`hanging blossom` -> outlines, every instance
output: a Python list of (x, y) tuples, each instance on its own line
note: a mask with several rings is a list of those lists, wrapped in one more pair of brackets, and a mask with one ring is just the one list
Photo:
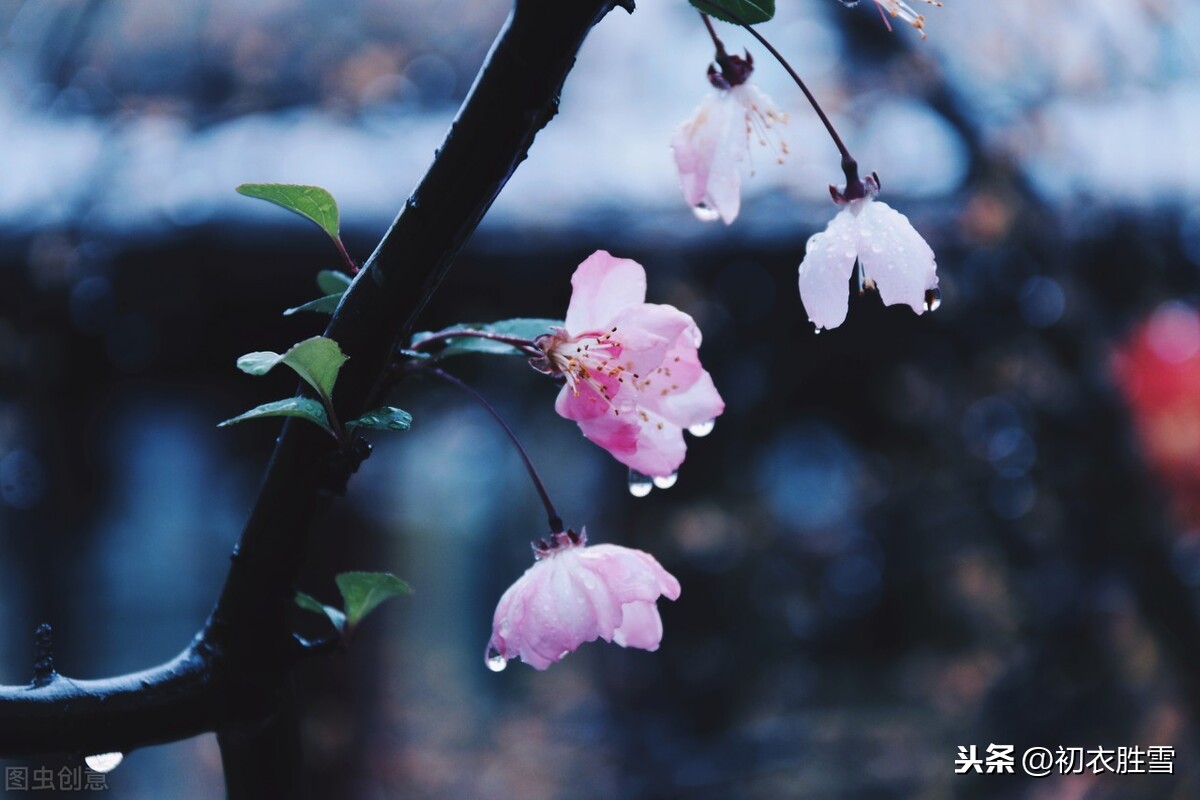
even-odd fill
[(748, 81), (753, 69), (753, 58), (747, 53), (746, 58), (718, 55), (721, 71), (710, 65), (708, 75), (715, 91), (706, 97), (691, 119), (682, 124), (671, 140), (684, 197), (698, 218), (705, 221), (721, 219), (728, 225), (737, 217), (740, 207), (740, 163), (748, 158), (752, 135), (762, 145), (772, 147), (780, 164), (789, 150), (777, 131), (779, 126), (787, 123), (787, 115), (777, 110), (769, 97)]
[(810, 319), (818, 329), (838, 327), (848, 314), (848, 282), (856, 261), (860, 266), (861, 288), (877, 289), (885, 305), (906, 304), (919, 314), (936, 308), (941, 302), (934, 253), (904, 215), (873, 198), (879, 191), (878, 177), (873, 175), (844, 193), (830, 187), (835, 202), (843, 207), (823, 232), (815, 234), (808, 240), (805, 256), (799, 268), (799, 287), (801, 298)]
[[(926, 18), (917, 12), (903, 0), (874, 0), (881, 13), (900, 19), (917, 29), (923, 39), (927, 37), (924, 30)], [(928, 4), (940, 7), (943, 3), (938, 0), (925, 0)], [(887, 21), (887, 16), (884, 16), (884, 21), (890, 32), (891, 28)]]
[(559, 415), (578, 423), (585, 437), (609, 451), (618, 461), (647, 476), (673, 476), (687, 453), (682, 430), (689, 427), (695, 435), (705, 435), (725, 405), (698, 356), (701, 334), (691, 316), (671, 306), (645, 303), (646, 275), (640, 264), (598, 250), (579, 265), (572, 277), (572, 293), (563, 328), (554, 328), (534, 341), (543, 354), (531, 362), (535, 368), (566, 380), (555, 405)]
[(586, 546), (586, 530), (578, 534), (572, 531), (556, 533), (534, 545), (535, 563), (502, 595), (494, 615), (492, 636), (487, 647), (486, 662), (495, 672), (503, 669), (509, 659), (519, 658), (541, 671), (584, 644), (597, 639), (651, 651), (658, 650), (664, 631), (656, 602), (661, 595), (675, 601), (680, 595), (680, 583), (650, 555), (642, 551), (609, 544)]

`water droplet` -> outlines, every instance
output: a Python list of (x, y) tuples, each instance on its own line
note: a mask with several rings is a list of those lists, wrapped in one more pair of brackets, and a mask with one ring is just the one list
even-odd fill
[(925, 307), (928, 312), (936, 311), (940, 306), (942, 302), (942, 296), (940, 291), (937, 287), (925, 291)]
[(706, 422), (693, 425), (688, 428), (689, 433), (696, 437), (705, 437), (712, 433), (715, 427), (715, 420), (710, 420)]
[(655, 487), (661, 490), (669, 489), (675, 485), (678, 479), (678, 473), (671, 473), (670, 475), (664, 476), (657, 476), (653, 477), (652, 481)]
[(698, 220), (705, 222), (711, 222), (720, 218), (720, 212), (704, 203), (699, 203), (693, 207), (693, 213)]
[(489, 647), (487, 651), (485, 662), (488, 669), (494, 672), (500, 672), (504, 671), (507, 665), (507, 660), (498, 650), (493, 647)]
[(117, 752), (112, 752), (87, 756), (84, 761), (88, 768), (96, 772), (102, 773), (106, 773), (111, 771), (121, 764), (124, 758), (123, 753)]
[(815, 326), (814, 331), (814, 335), (818, 335), (822, 332), (822, 328), (818, 326)]
[(844, 6), (852, 8), (858, 5), (860, 0), (840, 0)]
[(871, 244), (871, 249), (873, 253), (879, 254), (883, 252), (883, 246), (877, 242)]
[(651, 493), (654, 484), (650, 477), (631, 469), (629, 472), (628, 483), (628, 488), (631, 495), (640, 498), (645, 497)]

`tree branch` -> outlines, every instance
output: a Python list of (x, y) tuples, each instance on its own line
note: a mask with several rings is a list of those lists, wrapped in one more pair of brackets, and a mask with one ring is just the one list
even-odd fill
[[(350, 470), (338, 460), (334, 443), (314, 426), (286, 421), (256, 502), (234, 553), (224, 589), (197, 641), (173, 661), (147, 671), (101, 681), (73, 681), (59, 676), (43, 687), (0, 687), (0, 756), (53, 752), (123, 751), (218, 729), (232, 796), (293, 796), (295, 781), (286, 774), (296, 727), (283, 686), (296, 657), (289, 626), (294, 583), (308, 551), (311, 522), (343, 487)], [(432, 165), (348, 291), (326, 331), (350, 358), (339, 375), (335, 405), (340, 418), (352, 419), (371, 407), (397, 343), (411, 332), (415, 320), (444, 279), (452, 261), (526, 154), (536, 133), (555, 115), (563, 82), (588, 31), (615, 6), (613, 0), (518, 0)]]
[(140, 747), (186, 738), (214, 728), (221, 713), (218, 694), (213, 690), (211, 662), (199, 642), (173, 660), (146, 671), (103, 680), (74, 680), (57, 675), (40, 686), (36, 681), (25, 687), (0, 687), (0, 754), (8, 757), (57, 752), (87, 753), (124, 752)]

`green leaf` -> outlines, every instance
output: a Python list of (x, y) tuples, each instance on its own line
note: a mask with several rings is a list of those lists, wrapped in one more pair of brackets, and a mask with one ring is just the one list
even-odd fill
[(297, 343), (282, 355), (268, 351), (253, 352), (240, 357), (237, 362), (238, 369), (253, 375), (263, 375), (281, 363), (289, 366), (325, 398), (331, 398), (338, 371), (347, 359), (335, 341), (321, 336), (316, 336)]
[(326, 616), (339, 633), (344, 633), (346, 626), (346, 616), (341, 610), (321, 603), (310, 595), (297, 591), (295, 598), (295, 604), (305, 610)]
[(775, 14), (775, 0), (690, 0), (691, 4), (699, 10), (716, 18), (734, 24), (741, 22), (752, 25), (771, 20)]
[(335, 270), (323, 270), (317, 274), (316, 282), (319, 289), (325, 294), (321, 297), (289, 309), (282, 312), (287, 316), (300, 312), (313, 312), (331, 314), (335, 311), (342, 297), (348, 289), (352, 281), (351, 276)]
[(412, 417), (410, 413), (399, 408), (387, 406), (373, 410), (347, 423), (347, 427), (362, 427), (381, 430), (400, 431), (406, 431), (411, 427)]
[(286, 309), (283, 313), (286, 317), (300, 312), (314, 312), (328, 314), (332, 314), (336, 309), (343, 295), (342, 293), (336, 293), (327, 295), (305, 303), (298, 306)]
[(283, 184), (242, 184), (235, 190), (241, 194), (253, 198), (262, 199), (282, 207), (306, 218), (317, 224), (335, 241), (339, 238), (340, 223), (337, 203), (331, 194), (324, 189), (314, 186)]
[(340, 271), (332, 270), (322, 270), (317, 275), (316, 282), (318, 287), (324, 294), (329, 295), (336, 294), (340, 296), (348, 289), (352, 281), (352, 277)]
[(219, 423), (217, 427), (225, 427), (248, 420), (261, 418), (276, 417), (297, 417), (306, 419), (320, 426), (329, 432), (333, 432), (328, 422), (325, 410), (321, 403), (310, 398), (300, 397), (295, 397), (264, 404), (235, 417)]
[(348, 572), (337, 575), (335, 580), (343, 597), (348, 626), (354, 627), (369, 613), (386, 600), (402, 594), (410, 594), (412, 590), (404, 581), (389, 573), (365, 572)]
[[(412, 342), (414, 346), (429, 338), (446, 332), (466, 329), (492, 333), (530, 340), (549, 332), (550, 327), (562, 327), (564, 323), (560, 320), (535, 318), (517, 318), (489, 323), (465, 323), (449, 327), (440, 332), (426, 332), (414, 334)], [(444, 347), (438, 356), (446, 356), (476, 353), (523, 356), (528, 355), (519, 349), (503, 342), (470, 336), (462, 336), (443, 339)]]

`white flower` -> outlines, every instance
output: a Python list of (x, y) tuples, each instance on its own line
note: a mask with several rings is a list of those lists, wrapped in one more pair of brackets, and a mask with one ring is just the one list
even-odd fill
[(807, 243), (805, 256), (799, 268), (799, 291), (810, 320), (820, 329), (837, 327), (845, 320), (848, 310), (848, 282), (856, 261), (860, 264), (863, 287), (877, 289), (884, 304), (907, 304), (918, 314), (936, 307), (940, 299), (934, 253), (904, 215), (873, 199), (878, 184), (869, 177), (865, 196), (848, 201), (823, 232), (813, 235)]
[(777, 110), (768, 96), (754, 85), (744, 81), (736, 85), (721, 87), (714, 81), (715, 89), (702, 103), (692, 118), (681, 125), (673, 137), (672, 146), (684, 196), (698, 218), (705, 221), (721, 219), (728, 225), (737, 217), (740, 207), (740, 183), (739, 164), (748, 157), (751, 135), (762, 145), (771, 146), (780, 162), (787, 153), (787, 147), (778, 134), (777, 126), (787, 123), (787, 115)]

